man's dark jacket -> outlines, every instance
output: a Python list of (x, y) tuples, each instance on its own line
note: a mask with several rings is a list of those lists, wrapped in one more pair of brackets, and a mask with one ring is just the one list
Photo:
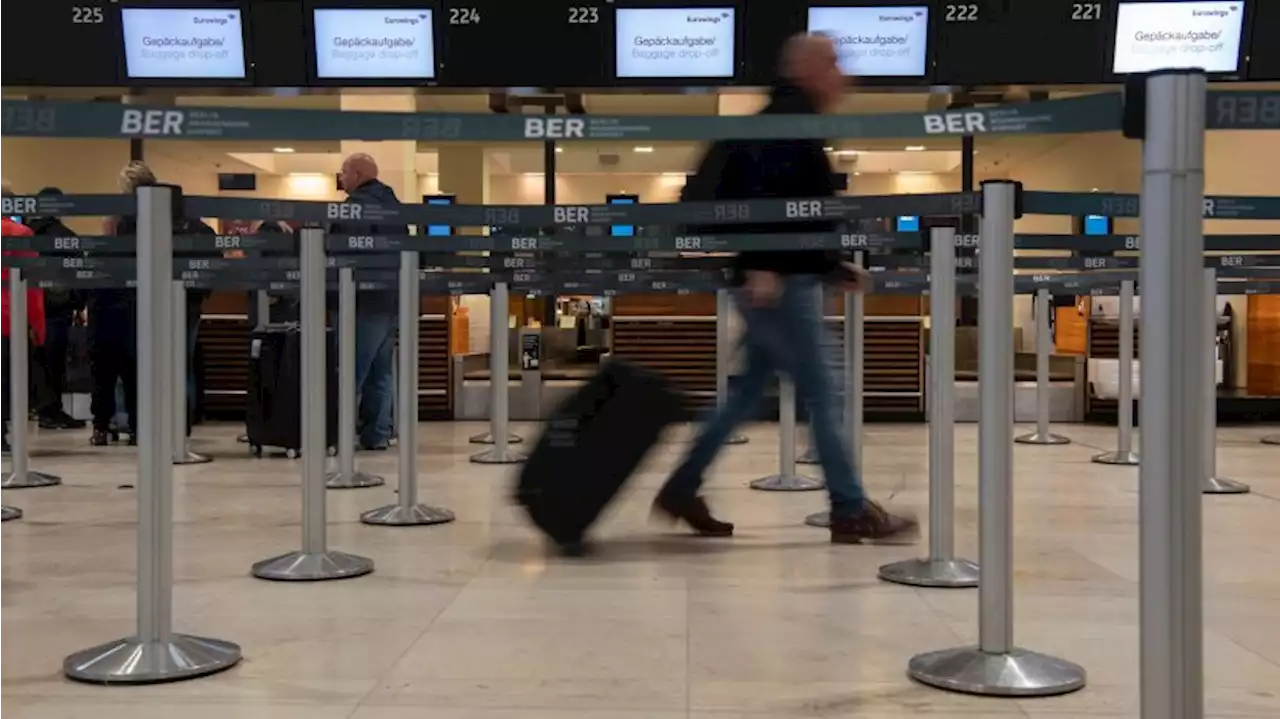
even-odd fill
[[(398, 205), (399, 201), (393, 189), (376, 179), (371, 179), (348, 192), (347, 202), (360, 204), (391, 205)], [(330, 226), (329, 234), (408, 235), (409, 231), (406, 225), (359, 222), (339, 222)], [(384, 314), (398, 314), (398, 293), (394, 291), (372, 291), (359, 293), (357, 299), (357, 311)]]
[[(707, 201), (775, 198), (820, 198), (836, 196), (836, 188), (822, 139), (798, 139), (794, 140), (724, 140), (715, 142), (707, 152), (695, 174), (686, 184), (681, 199), (685, 201)], [(744, 270), (764, 270), (785, 274), (805, 274), (826, 275), (836, 268), (840, 260), (839, 253), (819, 251), (741, 252), (734, 263), (736, 282), (741, 282)], [(817, 233), (834, 231), (838, 225), (830, 220), (793, 223), (764, 223), (697, 227), (688, 231), (709, 234), (730, 234)], [(816, 106), (799, 88), (784, 84), (773, 88), (769, 104), (759, 114), (817, 114)]]
[[(83, 293), (64, 289), (45, 289), (45, 307), (47, 316), (50, 320), (65, 319), (69, 324), (72, 313), (82, 308), (84, 302)], [(57, 217), (33, 217), (24, 219), (24, 223), (37, 235), (55, 237), (76, 237), (76, 233), (69, 228)], [(42, 254), (56, 256), (80, 256), (80, 252), (76, 250), (67, 251), (48, 251)]]

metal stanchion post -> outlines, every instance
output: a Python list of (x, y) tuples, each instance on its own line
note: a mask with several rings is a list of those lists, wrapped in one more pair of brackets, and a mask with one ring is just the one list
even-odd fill
[(260, 328), (270, 324), (270, 299), (266, 290), (257, 290), (254, 297), (257, 321), (257, 327)]
[(490, 396), (490, 436), (493, 440), (493, 447), (470, 458), (470, 462), (482, 464), (514, 464), (526, 461), (526, 456), (509, 448), (509, 335), (508, 319), (509, 307), (509, 292), (507, 282), (499, 282), (494, 285), (491, 297)]
[(22, 518), (23, 514), (22, 510), (18, 508), (5, 505), (0, 506), (0, 522), (5, 522), (20, 519)]
[[(826, 296), (825, 287), (819, 284), (814, 290), (815, 295), (814, 299), (820, 319), (820, 328), (823, 333), (823, 337), (826, 337)], [(812, 436), (812, 432), (809, 432), (810, 442), (806, 450), (797, 457), (796, 462), (800, 464), (818, 465), (820, 461)], [(822, 358), (826, 361), (826, 355)], [(824, 350), (829, 349), (824, 346)]]
[(416, 526), (448, 523), (456, 517), (449, 509), (419, 503), (417, 482), (418, 368), (419, 347), (417, 330), (420, 308), (420, 265), (418, 252), (401, 252), (401, 265), (399, 271), (399, 334), (401, 341), (396, 358), (399, 368), (397, 374), (397, 411), (395, 417), (398, 427), (399, 442), (397, 446), (399, 465), (398, 492), (397, 503), (364, 512), (360, 517), (364, 524), (391, 526)]
[[(728, 398), (729, 390), (729, 374), (731, 361), (734, 350), (731, 341), (729, 326), (731, 311), (731, 298), (729, 289), (719, 289), (716, 296), (716, 402), (718, 407), (724, 405)], [(731, 445), (748, 443), (748, 437), (735, 431), (724, 443)]]
[[(865, 347), (864, 341), (865, 325), (865, 296), (861, 293), (844, 293), (844, 339), (845, 424), (851, 438), (853, 468), (858, 477), (862, 476), (864, 441), (864, 369)], [(822, 528), (830, 527), (830, 511), (823, 511), (808, 515), (804, 520), (807, 525)], [(862, 266), (864, 254), (860, 251), (855, 253), (855, 262)]]
[(820, 490), (824, 485), (824, 481), (796, 474), (795, 458), (796, 430), (796, 400), (794, 384), (790, 378), (785, 376), (780, 379), (779, 403), (780, 459), (780, 473), (755, 480), (749, 484), (750, 488), (765, 491), (780, 491), (787, 492)]
[(1201, 339), (1207, 343), (1207, 348), (1198, 348), (1206, 357), (1205, 379), (1202, 383), (1204, 390), (1204, 425), (1202, 429), (1202, 437), (1204, 445), (1204, 466), (1202, 490), (1204, 494), (1245, 494), (1251, 491), (1250, 486), (1239, 481), (1217, 476), (1216, 454), (1217, 412), (1217, 382), (1216, 371), (1217, 353), (1216, 270), (1210, 267), (1204, 269), (1205, 290), (1202, 312), (1204, 328)]
[(107, 684), (135, 684), (174, 681), (206, 675), (230, 668), (242, 659), (239, 645), (221, 640), (179, 634), (172, 631), (173, 555), (173, 510), (170, 412), (174, 406), (166, 394), (181, 390), (173, 384), (171, 343), (181, 341), (172, 330), (172, 241), (171, 208), (172, 188), (162, 186), (138, 188), (137, 324), (139, 392), (138, 417), (133, 418), (138, 432), (138, 509), (136, 634), (73, 654), (64, 659), (63, 671), (70, 679)]
[(1070, 439), (1050, 432), (1050, 379), (1049, 366), (1052, 343), (1049, 319), (1049, 314), (1052, 310), (1048, 289), (1040, 288), (1035, 294), (1036, 332), (1036, 428), (1033, 432), (1016, 437), (1014, 441), (1024, 444), (1047, 445), (1061, 445), (1070, 443)]
[(879, 578), (896, 583), (928, 587), (958, 588), (979, 586), (979, 566), (970, 560), (956, 558), (954, 547), (954, 462), (956, 281), (955, 276), (955, 230), (951, 228), (933, 228), (930, 233), (931, 270), (930, 277), (930, 300), (931, 326), (930, 330), (929, 425), (929, 557), (886, 564), (879, 569)]
[(327, 543), (327, 509), (325, 465), (327, 457), (327, 368), (325, 303), (326, 289), (325, 233), (320, 228), (306, 228), (300, 231), (301, 339), (302, 493), (302, 549), (256, 562), (250, 571), (257, 578), (281, 581), (314, 581), (357, 577), (374, 571), (372, 559), (328, 549)]
[[(500, 306), (498, 302), (498, 288), (496, 284), (491, 296), (490, 313), (491, 317), (490, 338), (491, 359), (490, 364), (490, 388), (492, 393), (496, 385), (498, 356), (496, 352), (498, 347), (500, 333), (504, 353), (501, 359), (504, 368), (507, 367), (509, 344), (509, 328), (508, 324), (509, 300), (505, 298)], [(498, 421), (496, 409), (497, 397), (496, 393), (491, 395), (490, 412), (490, 429), (469, 438), (469, 443), (495, 445), (494, 428)], [(522, 437), (508, 430), (503, 445), (504, 449), (495, 456), (511, 456), (505, 446), (511, 444), (517, 444), (523, 441)], [(502, 298), (510, 297), (507, 285), (502, 284)], [(509, 377), (509, 370), (503, 370), (503, 377)], [(480, 453), (476, 457), (486, 456), (493, 453)], [(482, 462), (473, 456), (472, 461)]]
[(355, 385), (356, 286), (353, 268), (348, 267), (339, 269), (338, 353), (338, 450), (338, 469), (327, 474), (326, 485), (329, 489), (348, 489), (381, 486), (386, 482), (382, 477), (358, 470), (355, 466), (355, 432), (357, 391)]
[(172, 344), (173, 402), (172, 420), (173, 424), (171, 456), (173, 464), (178, 465), (207, 463), (212, 461), (211, 457), (191, 451), (187, 433), (189, 408), (187, 404), (188, 361), (186, 335), (187, 318), (186, 313), (186, 289), (183, 280), (172, 280), (172, 294), (173, 340)]
[(1205, 467), (1203, 434), (1205, 390), (1206, 335), (1198, 330), (1205, 316), (1203, 213), (1206, 79), (1202, 71), (1165, 71), (1130, 80), (1129, 93), (1145, 83), (1141, 225), (1142, 246), (1139, 281), (1143, 302), (1143, 327), (1141, 335), (1143, 456), (1139, 468), (1140, 702), (1142, 719), (1199, 719), (1204, 713), (1202, 501), (1200, 493)]
[(972, 694), (1011, 696), (1043, 696), (1073, 691), (1085, 685), (1085, 670), (1072, 663), (1017, 647), (1013, 643), (1013, 595), (1012, 446), (1008, 439), (1013, 425), (1012, 301), (1014, 292), (1013, 231), (1019, 189), (1016, 183), (1005, 180), (984, 182), (979, 273), (980, 382), (979, 473), (980, 526), (979, 645), (936, 651), (915, 656), (909, 661), (908, 675), (926, 685)]
[(47, 487), (61, 484), (61, 477), (29, 469), (29, 442), (28, 425), (29, 403), (29, 363), (27, 281), (19, 268), (9, 267), (9, 280), (11, 333), (9, 346), (10, 352), (10, 376), (7, 380), (11, 386), (10, 459), (10, 472), (5, 474), (0, 484), (5, 489), (18, 489)]
[(1092, 458), (1093, 462), (1104, 464), (1134, 466), (1140, 463), (1139, 456), (1132, 448), (1133, 375), (1134, 323), (1134, 282), (1130, 280), (1121, 281), (1120, 298), (1118, 381), (1117, 410), (1118, 414), (1117, 451), (1097, 455)]

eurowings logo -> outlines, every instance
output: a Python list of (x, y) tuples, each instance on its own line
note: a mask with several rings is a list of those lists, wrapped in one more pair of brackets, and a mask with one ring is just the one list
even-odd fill
[(718, 24), (731, 18), (732, 14), (728, 12), (722, 12), (717, 14), (701, 15), (690, 15), (686, 16), (686, 22), (691, 23), (703, 23)]

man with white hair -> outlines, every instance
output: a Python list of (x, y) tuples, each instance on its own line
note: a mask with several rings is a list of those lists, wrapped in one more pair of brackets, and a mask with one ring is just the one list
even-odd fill
[[(825, 282), (859, 293), (871, 287), (866, 271), (841, 259), (838, 253), (794, 250), (740, 253), (735, 262), (735, 300), (745, 322), (744, 340), (748, 369), (731, 388), (728, 400), (702, 428), (697, 440), (656, 498), (653, 508), (660, 514), (685, 523), (702, 536), (730, 536), (734, 525), (715, 518), (699, 492), (705, 473), (736, 426), (746, 420), (776, 373), (786, 374), (794, 381), (799, 399), (805, 404), (831, 504), (831, 542), (843, 544), (908, 537), (918, 532), (915, 519), (890, 514), (866, 496), (851, 459), (852, 453), (837, 406), (839, 390), (822, 356), (823, 309), (814, 292)], [(831, 169), (821, 139), (727, 140), (713, 144), (681, 198), (690, 201), (829, 197), (837, 195)], [(779, 79), (762, 114), (814, 115), (830, 109), (843, 95), (845, 84), (834, 43), (823, 35), (796, 35), (785, 44), (779, 61)], [(739, 225), (707, 229), (708, 234), (830, 232), (836, 228), (832, 222)]]
[[(367, 450), (386, 450), (392, 437), (393, 369), (393, 346), (397, 327), (398, 295), (393, 291), (358, 292), (356, 306), (356, 349), (355, 382), (360, 399), (357, 423), (357, 431), (361, 448)], [(394, 189), (378, 180), (378, 165), (372, 156), (357, 152), (344, 159), (340, 175), (342, 186), (347, 193), (347, 202), (387, 206), (399, 204)], [(407, 235), (407, 226), (354, 222), (335, 223), (329, 231), (336, 234), (362, 234)], [(415, 336), (405, 341), (417, 341)]]

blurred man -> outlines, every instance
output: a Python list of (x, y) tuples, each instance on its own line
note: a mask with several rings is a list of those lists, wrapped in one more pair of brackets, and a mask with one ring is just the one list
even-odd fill
[[(392, 435), (393, 369), (393, 348), (397, 325), (398, 295), (395, 291), (358, 292), (356, 306), (356, 349), (355, 382), (360, 399), (357, 431), (361, 448), (368, 450), (386, 450)], [(362, 152), (350, 156), (343, 162), (340, 177), (348, 202), (392, 206), (400, 204), (393, 189), (378, 180), (378, 166), (372, 157)], [(409, 231), (406, 225), (347, 222), (331, 225), (330, 232), (336, 234), (362, 234), (407, 235)]]
[[(10, 293), (6, 287), (0, 297), (0, 308), (2, 312), (2, 351), (3, 366), (0, 370), (3, 374), (0, 384), (3, 390), (3, 430), (2, 434), (3, 452), (10, 451), (9, 434), (12, 406), (10, 394), (11, 384), (9, 375), (11, 322), (10, 309)], [(32, 347), (40, 347), (45, 341), (45, 317), (42, 291), (29, 286), (27, 293), (27, 325)], [(32, 230), (6, 216), (0, 219), (0, 234), (6, 237), (32, 236)], [(22, 257), (34, 257), (36, 253), (23, 250), (3, 250), (3, 256)], [(26, 408), (20, 408), (16, 421), (27, 421)], [(8, 185), (4, 183), (0, 192), (6, 197), (13, 195)], [(7, 279), (9, 272), (6, 261), (5, 267), (0, 268), (0, 275)]]
[[(838, 406), (839, 389), (827, 369), (822, 350), (823, 309), (814, 292), (826, 279), (849, 291), (864, 291), (871, 284), (865, 270), (841, 260), (838, 254), (819, 251), (743, 252), (735, 261), (735, 301), (745, 321), (746, 372), (731, 389), (729, 399), (702, 428), (695, 444), (655, 499), (656, 512), (684, 522), (703, 536), (729, 536), (734, 525), (715, 519), (699, 493), (704, 474), (735, 427), (748, 417), (776, 373), (789, 374), (809, 413), (811, 429), (831, 502), (831, 542), (844, 544), (914, 535), (919, 530), (915, 519), (893, 516), (865, 496), (859, 477), (855, 473)], [(714, 143), (685, 189), (684, 200), (830, 197), (837, 194), (822, 139), (797, 140), (731, 140)], [(783, 48), (779, 68), (780, 77), (762, 114), (812, 115), (829, 110), (842, 96), (845, 84), (834, 44), (824, 36), (807, 35), (792, 37)], [(761, 233), (834, 231), (833, 222), (727, 226), (713, 231)]]
[[(75, 314), (83, 308), (81, 293), (65, 289), (50, 289), (45, 291), (46, 341), (40, 355), (42, 374), (41, 401), (36, 410), (40, 428), (50, 430), (84, 428), (85, 421), (72, 418), (65, 410), (63, 403), (66, 381), (71, 330)], [(37, 235), (56, 237), (73, 237), (77, 235), (56, 216), (24, 218), (24, 223)], [(36, 194), (43, 196), (62, 196), (62, 191), (55, 187), (45, 187)], [(50, 253), (80, 256), (80, 252), (75, 250), (64, 253)]]

